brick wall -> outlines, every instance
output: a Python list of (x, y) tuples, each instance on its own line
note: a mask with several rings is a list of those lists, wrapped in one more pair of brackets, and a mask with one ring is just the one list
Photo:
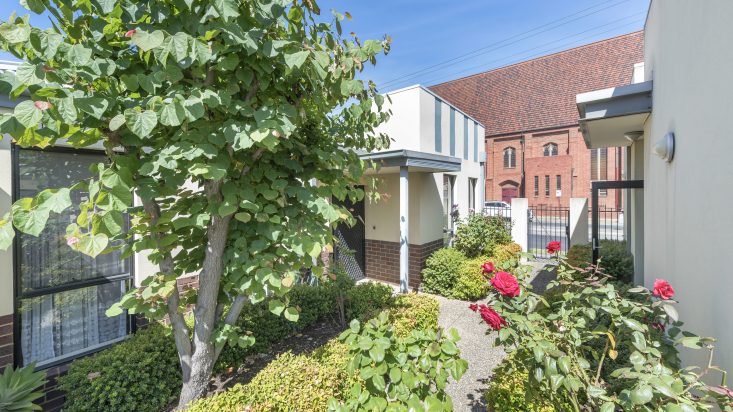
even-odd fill
[[(399, 242), (394, 242), (366, 239), (366, 260), (365, 265), (366, 276), (369, 278), (386, 282), (399, 284), (399, 251), (400, 247)], [(409, 264), (408, 268), (409, 276), (409, 286), (412, 288), (418, 288), (421, 282), (421, 273), (425, 265), (425, 260), (436, 250), (443, 247), (443, 240), (439, 239), (422, 245), (409, 244)]]
[(4, 370), (5, 366), (13, 365), (14, 358), (13, 357), (14, 350), (13, 329), (13, 314), (0, 316), (0, 371)]
[[(559, 206), (568, 207), (570, 198), (586, 198), (590, 201), (591, 182), (590, 177), (590, 150), (586, 148), (578, 126), (572, 126), (534, 132), (529, 132), (519, 135), (487, 137), (486, 142), (487, 161), (486, 168), (486, 200), (502, 200), (502, 187), (516, 185), (519, 189), (518, 196), (527, 198), (530, 206)], [(618, 167), (618, 159), (616, 150), (609, 148), (607, 160), (607, 180), (621, 179), (622, 170)], [(599, 203), (602, 208), (612, 208), (622, 205), (622, 191), (609, 190), (606, 196), (600, 196)], [(508, 146), (516, 149), (516, 168), (504, 168), (503, 152)], [(558, 156), (544, 157), (544, 146), (549, 143), (555, 143), (558, 147)], [(545, 176), (550, 176), (550, 196), (545, 196)], [(561, 197), (556, 196), (557, 175), (561, 175)], [(538, 196), (534, 195), (534, 176), (538, 176), (539, 180)], [(522, 178), (522, 161), (524, 157), (524, 182)]]

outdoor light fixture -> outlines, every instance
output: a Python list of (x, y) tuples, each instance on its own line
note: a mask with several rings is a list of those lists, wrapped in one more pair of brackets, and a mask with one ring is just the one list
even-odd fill
[(624, 137), (628, 140), (633, 143), (639, 140), (643, 137), (644, 132), (642, 131), (632, 131), (624, 133)]
[(661, 139), (656, 142), (653, 147), (652, 150), (656, 155), (667, 162), (671, 162), (674, 156), (675, 146), (675, 142), (674, 133), (669, 132)]

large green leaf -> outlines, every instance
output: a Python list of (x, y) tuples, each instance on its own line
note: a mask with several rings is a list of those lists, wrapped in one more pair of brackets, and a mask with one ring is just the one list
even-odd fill
[(12, 207), (12, 220), (16, 228), (23, 232), (37, 237), (43, 230), (49, 217), (50, 210), (46, 208), (42, 208), (34, 207), (32, 198), (22, 198), (14, 203)]
[(308, 51), (301, 51), (285, 55), (285, 61), (289, 68), (300, 68), (303, 64), (307, 58), (310, 52)]
[(102, 233), (94, 234), (95, 235), (90, 234), (80, 237), (77, 247), (79, 251), (91, 257), (95, 257), (102, 253), (107, 247), (109, 242), (108, 236)]
[(160, 123), (166, 126), (179, 126), (186, 118), (186, 114), (185, 109), (181, 103), (177, 101), (174, 101), (169, 104), (166, 104), (162, 109), (160, 115)]
[(90, 63), (92, 54), (92, 49), (87, 48), (80, 44), (75, 44), (70, 47), (67, 53), (67, 58), (70, 63), (75, 66), (84, 66)]
[(19, 65), (16, 71), (16, 76), (19, 81), (26, 85), (35, 85), (43, 82), (45, 77), (42, 67), (42, 65), (39, 65), (27, 63), (23, 63)]
[(98, 119), (101, 119), (108, 107), (110, 103), (106, 99), (99, 97), (83, 97), (81, 98), (76, 98), (74, 101), (75, 106), (80, 110)]
[(127, 109), (124, 114), (126, 125), (131, 132), (142, 138), (147, 138), (156, 126), (158, 121), (157, 116), (154, 111), (148, 110), (140, 111), (133, 109)]
[(42, 111), (37, 107), (36, 107), (34, 102), (30, 100), (25, 100), (20, 103), (15, 107), (14, 111), (14, 115), (17, 121), (27, 128), (33, 128), (39, 125), (42, 116)]
[(31, 27), (25, 24), (15, 24), (6, 22), (0, 25), (0, 36), (10, 43), (21, 43), (26, 41), (29, 39), (31, 32)]
[(37, 207), (44, 208), (56, 213), (61, 213), (72, 205), (69, 188), (62, 188), (58, 189), (46, 189), (40, 192), (36, 197)]
[(5, 250), (12, 245), (12, 242), (15, 234), (9, 214), (5, 214), (5, 216), (0, 221), (0, 249)]
[(139, 47), (142, 51), (148, 51), (160, 46), (163, 43), (165, 36), (163, 32), (159, 30), (156, 30), (151, 33), (145, 32), (147, 31), (137, 30), (132, 37), (132, 42)]

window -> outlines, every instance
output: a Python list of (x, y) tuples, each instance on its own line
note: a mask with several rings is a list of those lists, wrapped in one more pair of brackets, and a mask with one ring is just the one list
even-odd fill
[[(44, 230), (38, 237), (19, 233), (16, 242), (18, 261), (16, 274), (18, 313), (20, 334), (18, 341), (21, 357), (19, 363), (26, 365), (36, 361), (41, 366), (82, 354), (122, 339), (128, 332), (127, 314), (107, 318), (105, 311), (114, 303), (120, 300), (127, 289), (130, 276), (130, 259), (120, 260), (120, 250), (93, 258), (80, 254), (67, 246), (64, 238), (67, 225), (75, 220), (80, 211), (76, 205), (88, 196), (87, 192), (73, 191), (72, 196), (72, 207), (59, 214), (52, 213)], [(65, 187), (93, 176), (88, 167), (106, 160), (106, 156), (96, 153), (43, 150), (16, 149), (17, 161), (14, 166), (15, 194), (18, 198), (34, 196), (43, 189)]]
[(557, 144), (553, 143), (548, 143), (543, 146), (543, 152), (544, 156), (557, 156), (558, 154), (558, 148)]
[(534, 176), (534, 195), (535, 197), (539, 196), (539, 176)]
[(560, 191), (561, 189), (561, 175), (556, 175), (556, 190)]
[(516, 152), (514, 148), (512, 147), (507, 147), (509, 148), (505, 148), (503, 152), (504, 168), (515, 168), (516, 166)]
[(550, 177), (549, 175), (545, 175), (545, 196), (549, 196), (550, 194)]
[[(603, 180), (607, 180), (607, 166), (608, 162), (607, 155), (607, 148), (601, 148), (597, 149), (591, 149), (591, 181)], [(607, 189), (599, 189), (599, 195), (603, 197), (607, 196)]]

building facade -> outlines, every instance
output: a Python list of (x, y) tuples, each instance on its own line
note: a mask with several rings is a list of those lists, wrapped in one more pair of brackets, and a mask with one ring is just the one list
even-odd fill
[[(510, 201), (516, 197), (527, 197), (531, 206), (568, 206), (570, 198), (590, 198), (590, 182), (594, 180), (619, 180), (626, 174), (623, 151), (614, 149), (590, 150), (585, 147), (579, 127), (575, 101), (576, 94), (620, 84), (629, 84), (643, 59), (643, 32), (635, 32), (490, 71), (432, 86), (431, 89), (484, 124), (487, 159), (485, 167), (485, 192), (487, 201), (498, 200)], [(621, 192), (610, 191), (601, 193), (601, 205), (606, 208), (622, 208), (623, 201)]]

